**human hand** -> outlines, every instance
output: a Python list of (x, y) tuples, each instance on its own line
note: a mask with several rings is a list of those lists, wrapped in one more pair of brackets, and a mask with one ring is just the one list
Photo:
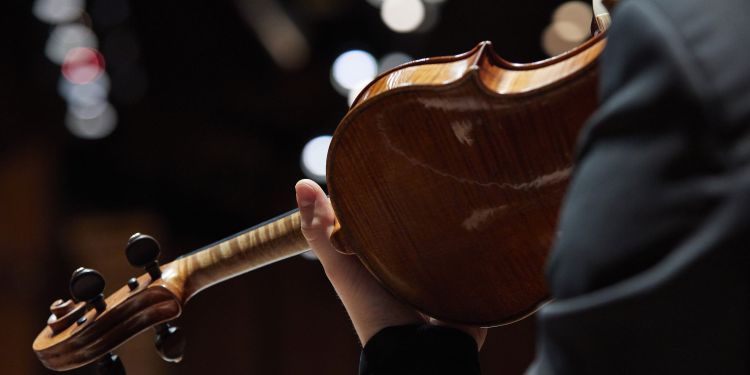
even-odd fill
[(387, 327), (411, 324), (432, 324), (450, 326), (461, 330), (472, 336), (477, 342), (477, 347), (481, 348), (486, 336), (486, 329), (464, 326), (450, 325), (424, 316), (409, 306), (402, 303), (385, 290), (380, 285), (364, 266), (357, 257), (338, 253), (329, 240), (334, 227), (335, 217), (331, 204), (320, 186), (311, 180), (301, 180), (295, 185), (296, 196), (302, 219), (302, 231), (310, 246), (321, 262), (326, 274), (344, 305), (363, 346), (380, 330)]

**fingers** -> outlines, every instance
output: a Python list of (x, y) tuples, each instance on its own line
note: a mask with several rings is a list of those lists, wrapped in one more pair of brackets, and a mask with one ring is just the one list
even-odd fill
[(310, 180), (301, 180), (295, 186), (297, 201), (300, 211), (302, 232), (311, 248), (315, 252), (329, 277), (334, 279), (348, 278), (350, 274), (355, 274), (363, 267), (358, 260), (351, 256), (344, 255), (336, 251), (331, 242), (330, 237), (334, 227), (335, 217), (330, 201), (318, 184)]
[(334, 227), (335, 216), (329, 200), (321, 188), (311, 180), (300, 180), (295, 187), (297, 200), (300, 211), (302, 231), (308, 243), (319, 258), (328, 277), (350, 316), (361, 341), (364, 345), (375, 333), (386, 327), (425, 321), (411, 307), (403, 305), (381, 287), (356, 256), (346, 255), (337, 252), (329, 240)]

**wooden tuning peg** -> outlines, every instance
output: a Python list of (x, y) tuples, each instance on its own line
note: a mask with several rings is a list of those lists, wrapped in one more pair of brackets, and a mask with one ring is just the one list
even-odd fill
[(106, 304), (103, 297), (103, 293), (105, 285), (105, 281), (102, 275), (95, 270), (81, 267), (72, 274), (69, 286), (71, 295), (75, 301), (83, 301), (94, 307), (99, 314), (106, 309)]
[(155, 327), (156, 332), (155, 343), (156, 348), (162, 359), (168, 362), (174, 362), (176, 363), (181, 361), (184, 353), (184, 349), (186, 345), (186, 339), (182, 331), (178, 327), (165, 323)]
[(100, 358), (95, 365), (95, 371), (96, 375), (126, 375), (125, 368), (120, 358), (116, 355), (112, 353), (108, 353)]
[(130, 238), (127, 243), (125, 251), (128, 261), (132, 266), (145, 268), (153, 280), (158, 280), (161, 276), (161, 271), (158, 262), (158, 257), (160, 253), (160, 244), (151, 236), (139, 233), (135, 233)]

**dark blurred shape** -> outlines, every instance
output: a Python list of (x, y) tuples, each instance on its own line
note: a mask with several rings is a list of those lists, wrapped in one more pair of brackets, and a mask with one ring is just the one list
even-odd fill
[(95, 371), (96, 375), (126, 375), (125, 368), (121, 360), (117, 355), (110, 353), (99, 359), (95, 364)]
[(118, 28), (106, 34), (103, 40), (102, 52), (107, 58), (110, 68), (117, 69), (136, 63), (140, 56), (140, 47), (135, 35), (130, 30), (123, 28)]
[(121, 24), (127, 20), (130, 14), (130, 6), (128, 0), (95, 0), (91, 2), (91, 17), (96, 25), (106, 28), (113, 27)]
[(186, 344), (186, 338), (184, 332), (177, 327), (166, 323), (156, 327), (155, 347), (157, 351), (162, 359), (168, 362), (172, 362), (176, 363), (182, 360)]
[(308, 62), (310, 54), (310, 47), (303, 33), (283, 8), (277, 0), (235, 0), (240, 15), (253, 30), (269, 54), (280, 67), (289, 70), (301, 69)]
[(114, 70), (112, 73), (112, 87), (111, 96), (113, 101), (120, 105), (130, 105), (135, 104), (142, 100), (146, 93), (148, 88), (148, 78), (143, 68), (139, 65), (128, 65)]

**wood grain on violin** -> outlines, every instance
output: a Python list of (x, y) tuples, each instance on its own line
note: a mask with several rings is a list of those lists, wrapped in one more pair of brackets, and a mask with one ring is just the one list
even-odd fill
[[(462, 55), (416, 61), (385, 73), (365, 88), (335, 132), (328, 155), (328, 187), (338, 224), (331, 240), (343, 252), (356, 254), (387, 290), (425, 314), (451, 322), (478, 325), (497, 325), (512, 322), (533, 312), (547, 295), (542, 269), (552, 241), (559, 208), (571, 168), (574, 141), (582, 125), (596, 107), (597, 60), (606, 42), (602, 34), (565, 55), (534, 64), (510, 64), (495, 56), (487, 42)], [(143, 330), (178, 317), (186, 301), (205, 288), (248, 271), (303, 252), (308, 247), (301, 233), (299, 213), (293, 212), (177, 259), (161, 267), (161, 278), (154, 280), (145, 273), (133, 290), (125, 286), (106, 298), (106, 309), (82, 311), (81, 305), (52, 308), (57, 312), (34, 341), (33, 349), (45, 366), (57, 370), (74, 369), (98, 359)], [(85, 320), (78, 324), (70, 314), (83, 314)]]
[(543, 272), (546, 256), (554, 237), (558, 211), (571, 169), (574, 143), (580, 128), (596, 107), (597, 59), (606, 44), (601, 36), (566, 54), (537, 64), (510, 64), (497, 57), (486, 42), (463, 56), (414, 62), (389, 71), (367, 86), (334, 134), (328, 157), (328, 187), (340, 227), (338, 242), (349, 244), (366, 266), (394, 295), (428, 315), (452, 322), (476, 325), (496, 325), (515, 321), (534, 311), (547, 295)]

